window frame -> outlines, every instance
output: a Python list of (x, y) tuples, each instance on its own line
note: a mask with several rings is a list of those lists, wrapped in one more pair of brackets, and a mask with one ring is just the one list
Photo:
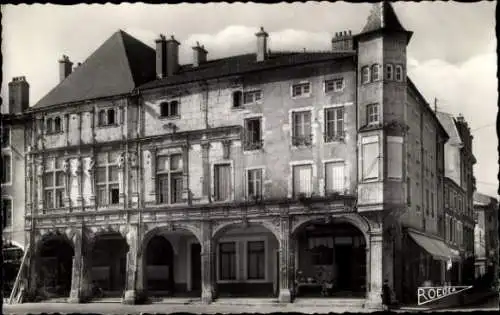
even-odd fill
[[(246, 151), (252, 151), (261, 150), (263, 147), (263, 120), (262, 116), (255, 116), (253, 117), (248, 117), (244, 119), (244, 137), (243, 150)], [(259, 127), (259, 133), (258, 140), (252, 139), (252, 142), (249, 138), (252, 133), (250, 132), (249, 123), (252, 121), (258, 121)]]
[(361, 84), (366, 84), (370, 83), (371, 75), (370, 66), (366, 65), (366, 66), (361, 67), (361, 73), (360, 77), (361, 81)]
[[(213, 163), (211, 168), (212, 174), (212, 183), (211, 192), (212, 198), (214, 202), (218, 202), (220, 203), (232, 201), (234, 198), (234, 173), (233, 162), (229, 160), (227, 161), (220, 161)], [(222, 200), (222, 199), (216, 197), (217, 186), (218, 182), (216, 180), (216, 176), (218, 176), (216, 170), (217, 168), (222, 166), (228, 166), (229, 168), (229, 182), (228, 195), (227, 199)]]
[[(251, 90), (243, 91), (242, 94), (242, 98), (241, 102), (243, 106), (248, 105), (262, 103), (263, 95), (262, 90), (260, 89), (253, 89)], [(249, 96), (251, 95), (252, 100), (247, 102), (246, 99), (247, 96)], [(256, 96), (256, 95), (259, 95), (258, 100)]]
[(258, 195), (255, 195), (255, 199), (260, 200), (263, 198), (264, 192), (264, 178), (265, 168), (263, 167), (255, 167), (251, 168), (246, 168), (245, 170), (246, 196), (247, 200), (254, 200), (251, 198), (250, 191), (250, 187), (259, 181), (254, 179), (252, 185), (250, 182), (250, 173), (260, 171), (260, 190)]
[[(9, 148), (11, 145), (11, 134), (12, 130), (10, 126), (6, 126), (4, 125), (1, 130), (2, 130), (2, 139), (1, 147), (2, 149)], [(7, 137), (5, 137), (5, 134), (7, 134)], [(3, 140), (7, 140), (6, 142)]]
[[(366, 125), (371, 126), (380, 124), (380, 104), (378, 103), (371, 103), (366, 105)], [(372, 110), (376, 107), (376, 113), (375, 115), (375, 111)], [(377, 120), (372, 120), (375, 116)]]
[[(334, 142), (345, 139), (345, 119), (346, 113), (345, 106), (337, 106), (333, 107), (325, 107), (323, 111), (324, 121), (324, 142), (328, 143)], [(329, 112), (332, 112), (333, 120), (329, 120), (328, 117)], [(338, 127), (339, 121), (342, 126), (339, 131), (339, 125)], [(331, 132), (331, 127), (333, 124), (333, 132)], [(341, 111), (341, 115), (339, 115), (339, 111)]]
[[(1, 203), (2, 212), (1, 217), (2, 215), (2, 227), (3, 231), (8, 231), (12, 230), (14, 221), (14, 215), (13, 217), (14, 211), (14, 207), (13, 203), (14, 201), (12, 197), (10, 196), (2, 196), (2, 205)], [(10, 203), (10, 220), (9, 224), (3, 224), (7, 222), (6, 218), (9, 217), (5, 215), (6, 211), (4, 203), (5, 201), (9, 201)]]
[[(332, 93), (336, 93), (341, 92), (344, 90), (345, 86), (345, 79), (342, 77), (338, 78), (333, 78), (325, 80), (323, 85), (325, 94)], [(338, 89), (337, 84), (340, 80), (341, 86), (341, 88), (339, 88)], [(332, 89), (328, 88), (330, 83), (332, 84), (331, 88)]]
[[(12, 168), (13, 170), (12, 163), (12, 156), (11, 152), (3, 152), (1, 153), (2, 161), (2, 172), (1, 185), (11, 185), (12, 183)], [(6, 169), (8, 165), (9, 172), (4, 171), (5, 167)], [(8, 164), (5, 165), (5, 161), (8, 161)], [(3, 176), (8, 175), (8, 179)], [(4, 177), (5, 179), (5, 181), (4, 182)]]
[[(46, 167), (44, 168), (43, 179), (43, 193), (44, 209), (50, 210), (63, 208), (65, 207), (64, 200), (66, 191), (66, 187), (67, 175), (61, 165), (58, 169), (58, 158), (53, 157), (51, 160), (51, 168)], [(61, 185), (57, 185), (58, 176), (62, 174), (63, 181)], [(49, 186), (46, 179), (50, 173), (51, 174), (52, 182)], [(49, 200), (48, 200), (47, 196), (50, 191), (52, 199), (48, 205)], [(61, 193), (61, 198), (62, 199), (58, 200), (58, 193)]]
[[(98, 127), (102, 128), (103, 127), (114, 127), (119, 125), (119, 118), (120, 112), (117, 108), (111, 107), (107, 107), (109, 108), (104, 108), (100, 109), (97, 113), (97, 122)], [(112, 122), (110, 122), (110, 117), (114, 117)], [(112, 114), (114, 115), (110, 116), (110, 112), (114, 113)]]
[(389, 80), (390, 81), (394, 80), (394, 65), (390, 63), (387, 63), (385, 66), (385, 71), (384, 76), (385, 80)]
[[(292, 195), (291, 193), (293, 199), (299, 198), (304, 195), (305, 198), (311, 197), (314, 192), (314, 185), (313, 181), (314, 177), (314, 165), (313, 163), (299, 162), (299, 163), (291, 165), (292, 172), (291, 176), (292, 184)], [(311, 190), (308, 194), (308, 192), (298, 192), (296, 191), (295, 178), (295, 169), (299, 167), (309, 167), (310, 169), (310, 180)]]
[(380, 81), (382, 77), (381, 74), (381, 65), (379, 64), (373, 64), (371, 67), (370, 76), (371, 82), (375, 82)]
[[(99, 163), (96, 165), (95, 176), (95, 184), (97, 197), (96, 202), (99, 207), (103, 207), (114, 206), (120, 205), (120, 194), (122, 193), (120, 190), (120, 172), (123, 172), (118, 166), (117, 160), (112, 161), (111, 157), (111, 153), (106, 151), (106, 163)], [(99, 183), (97, 174), (100, 168), (105, 168), (105, 181)], [(118, 203), (112, 203), (112, 191), (117, 186), (118, 188)], [(115, 181), (110, 180), (111, 169), (116, 167), (118, 179)], [(101, 197), (99, 193), (101, 191), (101, 187), (104, 187), (105, 195), (105, 202), (101, 202)]]
[[(324, 193), (327, 197), (330, 194), (338, 193), (343, 194), (346, 189), (346, 164), (344, 160), (334, 159), (332, 160), (327, 160), (323, 161), (323, 169), (324, 189)], [(336, 165), (341, 166), (343, 175), (342, 179), (338, 180), (342, 182), (342, 187), (338, 190), (332, 189), (328, 189), (328, 180), (327, 178), (328, 174), (327, 170), (329, 165)]]
[[(156, 183), (156, 203), (163, 205), (174, 205), (183, 203), (182, 194), (184, 182), (184, 160), (183, 153), (179, 152), (177, 153), (161, 154), (157, 155), (155, 159)], [(179, 177), (181, 182), (180, 187), (180, 196), (179, 200), (173, 200), (174, 192), (173, 187), (174, 179), (178, 181)], [(166, 169), (160, 169), (159, 162), (161, 158), (166, 158), (168, 162)], [(161, 186), (161, 181), (162, 177), (167, 179), (167, 191), (162, 193)], [(173, 162), (174, 157), (179, 157), (179, 167), (175, 169), (172, 168)], [(166, 202), (162, 202), (160, 198), (164, 193), (167, 199)]]
[[(300, 82), (291, 84), (290, 91), (292, 99), (310, 97), (312, 93), (312, 86), (311, 82), (307, 81), (304, 81)], [(300, 88), (300, 94), (296, 94), (295, 88)], [(308, 91), (304, 92), (306, 85)]]
[[(361, 142), (362, 146), (361, 151), (361, 161), (362, 165), (361, 173), (362, 177), (361, 177), (363, 182), (369, 182), (376, 181), (380, 179), (380, 161), (381, 159), (380, 140), (378, 135), (374, 135), (372, 136), (367, 136), (362, 138)], [(376, 177), (367, 177), (365, 173), (365, 152), (364, 150), (365, 146), (370, 144), (376, 144), (378, 153), (378, 156), (374, 157), (376, 162), (372, 162), (369, 174), (371, 174), (371, 169), (377, 165)]]
[[(234, 239), (222, 239), (217, 242), (217, 283), (227, 283), (234, 282), (238, 281), (239, 275), (239, 242)], [(234, 250), (229, 253), (233, 255), (234, 263), (234, 276), (229, 278), (223, 277), (222, 268), (223, 268), (222, 259), (222, 251), (221, 244), (227, 244), (230, 243), (234, 244)], [(230, 252), (225, 252), (228, 253)]]
[[(395, 65), (394, 73), (394, 77), (395, 81), (399, 82), (403, 82), (404, 81), (404, 77), (403, 66), (401, 65)], [(400, 72), (400, 78), (398, 78), (398, 69)]]
[[(245, 243), (245, 259), (246, 263), (245, 274), (245, 279), (253, 282), (262, 281), (266, 281), (267, 277), (267, 270), (268, 266), (267, 255), (267, 249), (268, 251), (267, 243), (265, 239), (255, 239), (250, 240), (246, 240)], [(264, 262), (263, 270), (260, 270), (263, 272), (262, 277), (250, 277), (249, 272), (250, 274), (250, 270), (249, 266), (251, 265), (250, 258), (251, 254), (252, 254), (249, 249), (249, 244), (252, 243), (258, 243), (256, 242), (264, 244), (262, 250), (256, 251), (253, 253), (257, 252), (257, 253), (262, 255)]]
[[(180, 100), (178, 99), (172, 99), (168, 100), (165, 100), (160, 102), (158, 106), (160, 111), (159, 118), (162, 119), (178, 119), (181, 117), (180, 112)], [(175, 112), (175, 114), (173, 109), (171, 108), (175, 108)], [(165, 113), (165, 108), (166, 110), (166, 116)]]
[[(313, 143), (313, 126), (312, 128), (313, 120), (313, 110), (309, 109), (297, 109), (291, 111), (291, 138), (293, 147), (307, 146), (311, 146)], [(301, 128), (296, 128), (296, 117), (299, 117), (300, 114), (300, 124)], [(296, 129), (301, 129), (301, 135), (297, 135)], [(309, 119), (306, 124), (306, 119), (303, 115), (309, 115)], [(306, 131), (306, 125), (310, 126)]]

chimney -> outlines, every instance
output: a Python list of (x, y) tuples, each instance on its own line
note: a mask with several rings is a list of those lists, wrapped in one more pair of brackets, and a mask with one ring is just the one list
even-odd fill
[(267, 56), (267, 37), (269, 36), (267, 32), (265, 32), (263, 27), (261, 27), (259, 32), (255, 34), (257, 37), (257, 62), (261, 62), (265, 60)]
[(9, 92), (9, 100), (8, 113), (14, 114), (18, 114), (23, 112), (29, 108), (29, 85), (26, 80), (25, 76), (20, 76), (18, 77), (14, 77), (8, 85), (9, 89), (8, 94)]
[(207, 61), (207, 52), (204, 47), (205, 46), (200, 46), (198, 42), (197, 41), (196, 46), (193, 47), (193, 67), (197, 67), (201, 64)]
[(158, 39), (155, 40), (156, 46), (156, 73), (158, 78), (163, 78), (167, 76), (167, 58), (166, 43), (166, 39), (164, 35), (160, 34)]
[(353, 50), (353, 38), (351, 30), (348, 31), (338, 32), (335, 33), (335, 37), (332, 40), (332, 50), (335, 51), (346, 51)]
[(70, 60), (68, 56), (64, 55), (63, 55), (61, 59), (59, 60), (59, 64), (60, 82), (61, 82), (67, 77), (71, 74), (72, 70), (72, 66), (73, 64)]
[(179, 47), (180, 43), (173, 37), (172, 35), (170, 39), (166, 41), (166, 50), (167, 54), (166, 61), (166, 70), (167, 76), (171, 76), (173, 75), (178, 71), (179, 67)]

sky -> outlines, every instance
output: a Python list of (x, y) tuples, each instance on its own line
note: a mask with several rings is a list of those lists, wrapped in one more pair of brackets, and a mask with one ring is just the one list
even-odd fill
[[(269, 48), (279, 50), (329, 50), (334, 32), (349, 30), (357, 34), (364, 26), (372, 4), (354, 4), (342, 2), (307, 2), (288, 4), (237, 4), (220, 3), (163, 5), (127, 4), (114, 5), (86, 4), (68, 6), (46, 5), (2, 5), (3, 73), (1, 96), (6, 96), (7, 83), (12, 77), (24, 75), (30, 84), (30, 104), (34, 104), (58, 83), (58, 59), (65, 53), (75, 64), (83, 61), (117, 30), (121, 29), (153, 47), (158, 34), (173, 35), (180, 43), (180, 63), (191, 63), (192, 47), (198, 40), (208, 51), (208, 58), (212, 59), (255, 51), (255, 34), (262, 25), (269, 34)], [(468, 122), (474, 136), (473, 150), (478, 162), (474, 169), (478, 191), (497, 197), (498, 181), (498, 141), (495, 129), (497, 110), (497, 67), (495, 25), (495, 2), (460, 3), (459, 2), (395, 2), (393, 6), (403, 26), (414, 33), (408, 48), (408, 74), (430, 104), (437, 98), (438, 110), (457, 115), (461, 113)]]

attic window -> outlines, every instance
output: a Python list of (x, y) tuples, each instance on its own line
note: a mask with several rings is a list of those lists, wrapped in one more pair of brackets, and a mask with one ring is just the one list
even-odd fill
[(101, 126), (117, 125), (116, 118), (116, 113), (114, 109), (110, 108), (111, 109), (104, 110), (104, 109), (99, 111), (98, 118), (98, 125)]
[(165, 118), (179, 117), (179, 102), (176, 100), (172, 100), (174, 101), (160, 103), (160, 117)]
[(60, 117), (56, 117), (54, 120), (54, 131), (55, 133), (60, 132), (61, 132), (61, 121)]
[(233, 94), (233, 106), (234, 108), (238, 108), (241, 107), (242, 103), (242, 91), (234, 91)]

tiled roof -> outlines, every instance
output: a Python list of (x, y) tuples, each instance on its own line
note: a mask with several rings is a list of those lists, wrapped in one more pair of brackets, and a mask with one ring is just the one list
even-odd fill
[(489, 205), (493, 202), (494, 202), (498, 201), (493, 197), (477, 192), (474, 192), (473, 198), (474, 202), (474, 205), (481, 205), (485, 206)]
[(172, 76), (149, 82), (139, 87), (139, 89), (145, 89), (178, 84), (210, 79), (227, 76), (243, 74), (249, 72), (268, 70), (280, 67), (290, 66), (308, 63), (318, 62), (354, 56), (356, 52), (335, 52), (330, 51), (326, 52), (291, 52), (271, 53), (265, 61), (261, 62), (256, 62), (256, 54), (249, 54), (234, 56), (226, 58), (208, 61), (195, 68), (191, 65), (185, 65), (180, 67), (179, 72)]
[(138, 86), (156, 78), (155, 67), (155, 50), (121, 30), (119, 30), (107, 40), (82, 64), (39, 101), (33, 108), (43, 108), (55, 105), (128, 93)]
[(451, 144), (461, 144), (462, 142), (460, 135), (456, 127), (454, 118), (451, 114), (437, 111), (436, 114), (437, 117), (445, 129), (449, 136), (450, 137), (448, 141)]
[(362, 30), (361, 34), (384, 29), (388, 30), (397, 31), (406, 31), (399, 21), (391, 4), (387, 1), (382, 1), (382, 2), (374, 4), (371, 11), (366, 24)]

